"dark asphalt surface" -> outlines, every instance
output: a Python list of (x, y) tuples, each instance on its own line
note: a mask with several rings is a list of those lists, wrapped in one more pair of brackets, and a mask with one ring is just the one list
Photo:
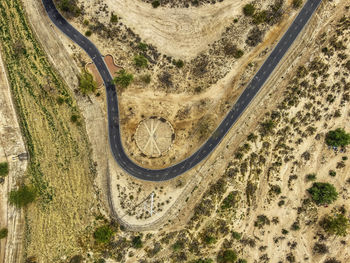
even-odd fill
[(191, 169), (207, 157), (212, 152), (235, 123), (262, 87), (274, 69), (283, 57), (321, 2), (323, 0), (308, 0), (298, 15), (277, 45), (242, 93), (236, 103), (228, 113), (224, 119), (211, 136), (193, 155), (172, 166), (163, 169), (155, 170), (141, 167), (134, 163), (126, 154), (122, 145), (120, 131), (118, 101), (116, 88), (112, 81), (112, 77), (99, 51), (92, 42), (80, 33), (66, 21), (64, 17), (57, 10), (52, 0), (42, 0), (43, 3), (49, 17), (54, 24), (72, 40), (80, 46), (91, 58), (95, 64), (104, 82), (107, 95), (109, 142), (114, 157), (118, 164), (128, 173), (133, 176), (142, 180), (153, 181), (165, 181), (176, 177)]

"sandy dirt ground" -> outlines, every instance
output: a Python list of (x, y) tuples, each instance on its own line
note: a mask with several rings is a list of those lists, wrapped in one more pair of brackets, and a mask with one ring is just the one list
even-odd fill
[[(218, 38), (224, 30), (226, 25), (234, 19), (240, 13), (242, 8), (246, 1), (227, 0), (212, 6), (204, 6), (197, 8), (181, 8), (177, 9), (165, 8), (160, 8), (154, 9), (149, 4), (138, 1), (107, 0), (103, 2), (110, 7), (113, 12), (119, 16), (123, 17), (123, 22), (144, 40), (156, 46), (161, 53), (169, 54), (176, 57), (187, 59), (194, 57), (202, 51), (206, 49), (208, 45)], [(89, 1), (88, 5), (82, 2), (85, 8), (99, 4), (99, 1)]]
[(18, 262), (22, 259), (23, 251), (24, 217), (23, 211), (19, 210), (8, 204), (8, 199), (7, 197), (10, 190), (15, 187), (18, 182), (18, 178), (24, 175), (27, 165), (27, 160), (19, 160), (18, 155), (26, 152), (23, 140), (17, 120), (16, 113), (14, 108), (3, 62), (0, 53), (0, 162), (9, 162), (9, 175), (5, 178), (5, 182), (0, 187), (0, 228), (4, 227), (8, 229), (8, 237), (0, 241), (0, 262), (4, 263), (11, 262)]

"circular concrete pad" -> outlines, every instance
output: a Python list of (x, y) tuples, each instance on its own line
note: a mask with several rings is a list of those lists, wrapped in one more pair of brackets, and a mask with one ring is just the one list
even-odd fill
[(163, 118), (155, 117), (150, 117), (152, 118), (142, 120), (139, 124), (136, 130), (135, 136), (135, 140), (138, 147), (142, 152), (144, 154), (149, 157), (159, 157), (164, 153), (169, 150), (175, 137), (175, 133), (171, 124)]

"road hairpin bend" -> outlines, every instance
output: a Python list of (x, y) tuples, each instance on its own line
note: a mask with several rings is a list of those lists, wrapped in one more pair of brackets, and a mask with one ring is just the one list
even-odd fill
[(94, 44), (71, 25), (59, 12), (56, 8), (52, 0), (42, 0), (43, 4), (48, 15), (52, 22), (67, 36), (78, 45), (90, 56), (97, 68), (103, 80), (106, 89), (108, 120), (109, 142), (113, 155), (117, 163), (129, 174), (139, 179), (149, 181), (165, 181), (176, 177), (184, 173), (194, 167), (207, 157), (214, 150), (248, 106), (254, 98), (288, 50), (320, 4), (322, 0), (308, 0), (303, 7), (295, 19), (276, 46), (242, 93), (236, 102), (220, 124), (204, 144), (201, 145), (197, 151), (187, 158), (174, 165), (161, 169), (149, 169), (139, 166), (128, 157), (123, 148), (121, 140), (118, 102), (116, 88), (113, 83), (113, 79), (104, 61), (103, 57)]

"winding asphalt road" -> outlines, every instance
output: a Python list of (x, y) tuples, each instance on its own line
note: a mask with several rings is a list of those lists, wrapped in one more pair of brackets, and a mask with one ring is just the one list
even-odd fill
[(321, 2), (323, 0), (308, 0), (296, 18), (272, 52), (247, 86), (231, 109), (221, 123), (206, 142), (193, 154), (189, 157), (174, 165), (163, 169), (154, 170), (141, 167), (135, 163), (128, 157), (123, 148), (121, 140), (118, 101), (116, 88), (112, 81), (113, 79), (104, 61), (103, 57), (93, 43), (79, 32), (71, 25), (67, 21), (57, 10), (52, 0), (42, 0), (43, 4), (50, 19), (59, 29), (82, 48), (88, 54), (95, 64), (104, 82), (107, 95), (109, 142), (114, 157), (118, 164), (128, 173), (133, 176), (142, 180), (153, 181), (165, 181), (176, 177), (186, 172), (198, 164), (203, 160), (214, 150), (248, 106), (262, 87), (266, 81), (311, 17)]

